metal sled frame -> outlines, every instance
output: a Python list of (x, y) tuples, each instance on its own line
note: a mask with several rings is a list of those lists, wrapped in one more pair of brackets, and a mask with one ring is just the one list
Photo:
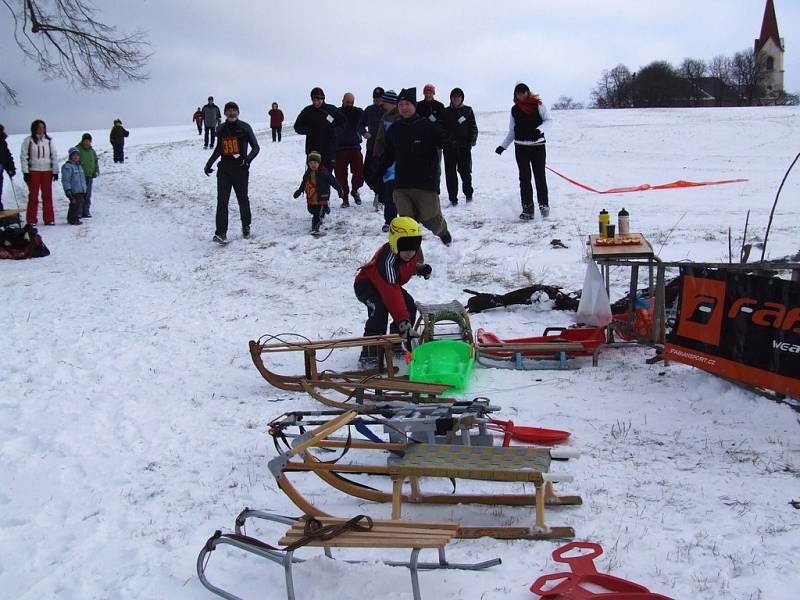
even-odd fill
[[(420, 570), (456, 569), (461, 570), (482, 570), (502, 563), (499, 558), (468, 564), (447, 562), (445, 547), (452, 539), (458, 530), (458, 524), (446, 522), (434, 523), (387, 521), (373, 521), (371, 530), (363, 532), (346, 532), (329, 540), (320, 540), (309, 543), (308, 547), (322, 547), (326, 557), (333, 559), (331, 548), (411, 548), (409, 562), (383, 561), (388, 566), (406, 567), (410, 570), (413, 600), (421, 600), (418, 574)], [(212, 592), (228, 600), (243, 600), (238, 597), (210, 583), (206, 576), (206, 557), (220, 545), (227, 544), (283, 566), (288, 600), (295, 600), (292, 566), (305, 561), (294, 556), (294, 550), (284, 551), (266, 548), (244, 540), (215, 536), (204, 546), (197, 558), (197, 572), (202, 585)], [(278, 543), (287, 545), (297, 540), (302, 534), (303, 519), (293, 519), (263, 511), (246, 509), (236, 518), (235, 529), (237, 535), (242, 535), (245, 523), (248, 518), (260, 519), (289, 525), (290, 529)], [(419, 555), (422, 549), (437, 549), (438, 562), (419, 562)], [(323, 525), (338, 524), (345, 519), (323, 519)], [(346, 560), (352, 564), (366, 564), (373, 561)]]
[[(412, 403), (434, 403), (449, 402), (438, 397), (451, 386), (412, 382), (395, 376), (392, 347), (403, 342), (399, 335), (384, 335), (299, 342), (282, 342), (266, 344), (250, 340), (249, 345), (252, 359), (257, 369), (267, 382), (280, 389), (293, 392), (304, 392), (327, 406), (364, 412), (375, 410), (368, 402), (381, 404), (397, 402)], [(346, 348), (360, 348), (365, 346), (378, 348), (379, 361), (385, 361), (385, 371), (380, 363), (377, 369), (336, 372), (319, 370), (317, 352)], [(264, 353), (299, 352), (303, 352), (305, 371), (302, 375), (282, 375), (268, 369), (263, 358)], [(337, 400), (329, 395), (330, 391), (345, 396), (344, 400)]]
[[(568, 539), (575, 536), (571, 527), (550, 527), (545, 522), (545, 506), (582, 504), (580, 496), (557, 496), (553, 490), (553, 483), (573, 481), (571, 475), (551, 472), (531, 466), (524, 468), (491, 470), (486, 467), (475, 469), (470, 466), (460, 465), (456, 457), (445, 466), (426, 464), (424, 457), (419, 465), (411, 467), (401, 464), (380, 465), (374, 464), (342, 464), (322, 461), (309, 452), (311, 448), (350, 448), (422, 454), (431, 449), (456, 448), (469, 453), (475, 458), (495, 453), (503, 457), (526, 451), (537, 454), (548, 467), (551, 458), (575, 458), (576, 452), (556, 449), (500, 448), (391, 443), (357, 440), (329, 439), (330, 435), (350, 423), (359, 415), (351, 410), (295, 439), (290, 451), (269, 461), (269, 468), (281, 490), (306, 514), (327, 517), (331, 516), (310, 503), (289, 480), (288, 473), (295, 471), (310, 471), (334, 488), (354, 497), (381, 503), (392, 502), (392, 519), (400, 519), (402, 502), (452, 505), (463, 503), (535, 507), (535, 527), (460, 527), (457, 536), (465, 538), (487, 536), (503, 539)], [(475, 479), (487, 481), (514, 481), (534, 483), (535, 494), (424, 494), (420, 487), (420, 477), (439, 477)], [(343, 477), (342, 473), (382, 475), (390, 477), (393, 482), (391, 493), (365, 486)], [(403, 484), (407, 478), (410, 484), (410, 494), (403, 493)], [(295, 462), (291, 459), (300, 455), (303, 459)]]
[[(464, 306), (458, 300), (453, 300), (447, 303), (439, 304), (428, 304), (417, 302), (416, 306), (419, 312), (419, 317), (414, 327), (419, 331), (421, 327), (420, 337), (423, 343), (439, 339), (457, 339), (473, 343), (473, 334), (469, 316)], [(459, 332), (435, 333), (435, 326), (441, 323), (455, 323), (458, 327)]]

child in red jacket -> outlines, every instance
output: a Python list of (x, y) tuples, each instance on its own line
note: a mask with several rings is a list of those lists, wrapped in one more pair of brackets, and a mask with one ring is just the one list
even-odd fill
[[(367, 306), (368, 318), (365, 324), (364, 336), (385, 335), (390, 314), (394, 322), (390, 326), (390, 333), (398, 333), (403, 337), (406, 349), (411, 350), (412, 339), (418, 335), (412, 326), (416, 317), (416, 307), (414, 299), (402, 286), (415, 275), (429, 279), (432, 269), (430, 265), (420, 263), (421, 232), (419, 224), (411, 217), (396, 217), (390, 222), (388, 243), (384, 244), (375, 254), (369, 262), (360, 268), (353, 284), (356, 298)], [(363, 347), (360, 361), (363, 367), (373, 366), (377, 359), (376, 347)]]

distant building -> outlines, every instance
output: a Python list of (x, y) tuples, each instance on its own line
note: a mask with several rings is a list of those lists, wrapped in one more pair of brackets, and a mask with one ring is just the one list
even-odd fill
[(754, 47), (755, 54), (763, 60), (767, 74), (764, 80), (764, 99), (768, 100), (776, 97), (784, 91), (784, 57), (785, 49), (784, 40), (780, 37), (773, 0), (767, 0), (762, 23), (760, 37), (755, 40)]

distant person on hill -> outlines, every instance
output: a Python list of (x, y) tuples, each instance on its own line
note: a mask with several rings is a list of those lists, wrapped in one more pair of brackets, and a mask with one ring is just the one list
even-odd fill
[(320, 230), (326, 211), (330, 196), (330, 189), (334, 188), (342, 199), (347, 199), (343, 191), (336, 179), (321, 163), (322, 159), (318, 152), (311, 152), (307, 158), (307, 168), (304, 174), (299, 187), (292, 196), (296, 199), (305, 192), (308, 212), (312, 215), (311, 234), (315, 236), (324, 235)]
[(204, 141), (204, 148), (209, 148), (215, 146), (215, 137), (216, 129), (221, 121), (221, 116), (219, 108), (214, 102), (214, 98), (209, 95), (207, 104), (202, 108), (203, 122), (205, 128)]
[(272, 136), (272, 142), (281, 142), (282, 124), (284, 120), (284, 113), (280, 110), (277, 102), (272, 102), (271, 109), (268, 113), (270, 120), (270, 125)]
[(84, 203), (86, 195), (86, 178), (80, 162), (80, 153), (78, 149), (74, 147), (69, 149), (68, 155), (68, 159), (61, 168), (62, 184), (65, 194), (69, 201), (67, 220), (70, 225), (78, 225), (82, 224), (80, 218), (84, 208)]
[(531, 184), (531, 174), (533, 174), (539, 208), (542, 218), (549, 217), (549, 206), (548, 191), (545, 172), (546, 160), (545, 139), (544, 134), (551, 126), (552, 120), (548, 111), (538, 95), (532, 94), (527, 84), (519, 83), (514, 87), (514, 105), (511, 110), (508, 135), (496, 150), (496, 154), (502, 154), (513, 141), (515, 149), (515, 155), (519, 173), (519, 179), (522, 207), (521, 220), (529, 221), (534, 219), (533, 191)]
[(27, 184), (29, 189), (28, 202), (26, 214), (26, 223), (33, 225), (38, 224), (38, 211), (39, 193), (41, 189), (43, 218), (45, 225), (55, 225), (55, 217), (52, 196), (52, 182), (57, 181), (59, 168), (56, 148), (51, 137), (47, 134), (45, 121), (38, 119), (31, 123), (31, 135), (25, 138), (22, 143), (20, 161), (24, 180)]
[(82, 205), (81, 218), (92, 218), (90, 212), (93, 182), (93, 179), (99, 176), (99, 165), (96, 153), (92, 145), (92, 136), (88, 133), (84, 133), (80, 144), (76, 147), (80, 155), (80, 164), (86, 177), (86, 188), (84, 201)]
[[(445, 108), (443, 104), (435, 99), (436, 87), (431, 83), (427, 83), (423, 89), (423, 99), (418, 103), (417, 110), (417, 114), (422, 117), (429, 120), (433, 124), (442, 127), (441, 121), (444, 113)], [(440, 194), (442, 150), (437, 148), (436, 194)]]
[(193, 121), (196, 125), (198, 131), (198, 135), (202, 134), (203, 119), (203, 115), (202, 108), (198, 107), (193, 116)]
[(322, 163), (330, 172), (334, 171), (336, 149), (337, 129), (345, 124), (345, 118), (341, 111), (332, 105), (325, 103), (325, 95), (322, 89), (314, 86), (310, 93), (312, 104), (303, 108), (295, 121), (294, 126), (296, 133), (306, 136), (305, 148), (306, 156), (314, 151), (320, 152)]
[(474, 113), (471, 107), (464, 105), (464, 92), (459, 88), (453, 88), (450, 97), (450, 105), (445, 109), (442, 120), (451, 143), (446, 145), (443, 153), (444, 157), (446, 185), (451, 205), (455, 207), (458, 203), (458, 175), (461, 175), (462, 187), (467, 202), (471, 202), (473, 197), (472, 174), (472, 163), (471, 150), (477, 142), (478, 130)]
[[(354, 282), (355, 297), (366, 306), (368, 315), (364, 328), (364, 336), (385, 335), (389, 317), (393, 319), (389, 331), (402, 337), (406, 350), (411, 351), (412, 339), (417, 336), (413, 326), (416, 316), (416, 304), (414, 298), (402, 287), (415, 275), (428, 279), (432, 273), (432, 266), (422, 263), (421, 254), (422, 235), (419, 224), (410, 217), (396, 217), (390, 224), (388, 239), (375, 253), (369, 262), (360, 267)], [(364, 368), (377, 366), (377, 348), (373, 346), (364, 346), (358, 363)], [(397, 347), (398, 354), (404, 349)]]
[(124, 128), (120, 119), (115, 119), (110, 134), (110, 140), (113, 150), (113, 161), (116, 163), (124, 163), (124, 148), (125, 140), (129, 135), (129, 131)]
[[(216, 146), (204, 169), (204, 173), (208, 176), (213, 172), (214, 161), (221, 157), (217, 173), (217, 193), (216, 228), (213, 240), (221, 244), (227, 243), (228, 211), (231, 189), (235, 192), (240, 211), (243, 239), (249, 239), (251, 234), (251, 211), (248, 192), (250, 162), (259, 154), (260, 147), (251, 126), (247, 123), (239, 120), (239, 106), (233, 101), (226, 103), (224, 108), (226, 120), (217, 130)], [(248, 154), (248, 144), (251, 148)]]
[[(351, 194), (357, 206), (362, 202), (358, 191), (364, 182), (363, 157), (361, 151), (361, 142), (363, 130), (361, 126), (362, 109), (354, 105), (354, 95), (349, 92), (343, 95), (341, 110), (345, 118), (345, 122), (340, 129), (337, 138), (337, 145), (335, 163), (335, 176), (344, 192), (342, 207), (349, 207), (348, 196)], [(348, 167), (350, 169), (352, 189), (348, 187)]]
[[(376, 135), (384, 113), (383, 102), (384, 89), (379, 86), (374, 88), (372, 95), (373, 100), (371, 105), (364, 108), (361, 119), (360, 126), (362, 132), (362, 137), (367, 140), (364, 161), (364, 177), (368, 184), (371, 180), (373, 155)], [(377, 198), (378, 190), (373, 188)]]
[(16, 168), (14, 162), (13, 156), (10, 151), (7, 144), (7, 135), (5, 131), (4, 126), (0, 123), (0, 211), (4, 210), (2, 201), (3, 183), (4, 178), (2, 172), (5, 171), (12, 180), (16, 173)]

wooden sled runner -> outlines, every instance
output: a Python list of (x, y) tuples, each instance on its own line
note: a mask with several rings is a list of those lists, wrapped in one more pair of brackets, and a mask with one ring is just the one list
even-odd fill
[[(249, 341), (251, 357), (257, 369), (267, 382), (280, 389), (293, 392), (304, 392), (325, 405), (332, 407), (367, 412), (375, 411), (375, 404), (400, 403), (448, 402), (438, 397), (450, 387), (445, 385), (412, 382), (395, 376), (396, 370), (393, 363), (393, 346), (403, 342), (398, 335), (385, 335), (312, 341), (263, 343), (259, 341)], [(318, 353), (327, 353), (323, 360), (335, 349), (360, 348), (365, 346), (378, 347), (379, 367), (375, 369), (338, 372), (320, 370)], [(303, 352), (305, 371), (300, 375), (283, 375), (270, 370), (266, 365), (263, 357), (266, 353)]]
[[(376, 502), (392, 502), (392, 519), (401, 519), (402, 502), (437, 504), (452, 504), (469, 503), (535, 507), (535, 519), (533, 527), (459, 527), (458, 537), (476, 537), (487, 536), (505, 539), (568, 539), (575, 535), (571, 527), (549, 527), (545, 521), (545, 506), (582, 504), (579, 496), (557, 496), (553, 490), (553, 483), (572, 481), (572, 475), (550, 472), (551, 459), (575, 457), (575, 452), (529, 447), (494, 447), (439, 444), (409, 444), (348, 439), (330, 439), (330, 435), (349, 424), (358, 416), (351, 410), (294, 440), (291, 450), (269, 462), (269, 468), (281, 489), (304, 513), (315, 516), (330, 516), (305, 499), (289, 480), (288, 472), (310, 471), (334, 488), (352, 496)], [(421, 477), (432, 477), (488, 481), (533, 483), (536, 494), (424, 494), (420, 486)], [(339, 462), (322, 462), (309, 451), (314, 447), (377, 450), (403, 453), (402, 458), (390, 459), (389, 464), (347, 464)], [(385, 475), (393, 481), (391, 493), (375, 489), (347, 479), (343, 474), (362, 474)], [(403, 491), (406, 479), (410, 487), (408, 492)], [(302, 460), (291, 460), (301, 456)]]
[[(242, 600), (241, 598), (210, 583), (205, 574), (208, 555), (224, 543), (284, 566), (287, 600), (295, 600), (292, 565), (305, 561), (294, 556), (294, 551), (303, 546), (322, 548), (326, 556), (333, 559), (331, 548), (402, 548), (411, 549), (409, 562), (383, 561), (385, 565), (406, 567), (410, 569), (413, 600), (421, 600), (418, 572), (422, 570), (454, 569), (463, 570), (482, 570), (502, 563), (499, 558), (469, 564), (448, 562), (444, 549), (458, 531), (458, 523), (444, 522), (431, 523), (421, 522), (377, 521), (361, 515), (352, 519), (316, 518), (307, 515), (298, 519), (293, 519), (262, 511), (246, 509), (237, 517), (234, 534), (222, 534), (219, 530), (206, 542), (197, 559), (197, 572), (202, 584), (212, 592), (228, 600)], [(247, 518), (261, 519), (291, 526), (277, 543), (285, 548), (276, 548), (242, 533)], [(419, 555), (422, 549), (435, 549), (438, 553), (438, 562), (419, 563)], [(350, 563), (367, 563), (367, 561), (346, 561)]]

